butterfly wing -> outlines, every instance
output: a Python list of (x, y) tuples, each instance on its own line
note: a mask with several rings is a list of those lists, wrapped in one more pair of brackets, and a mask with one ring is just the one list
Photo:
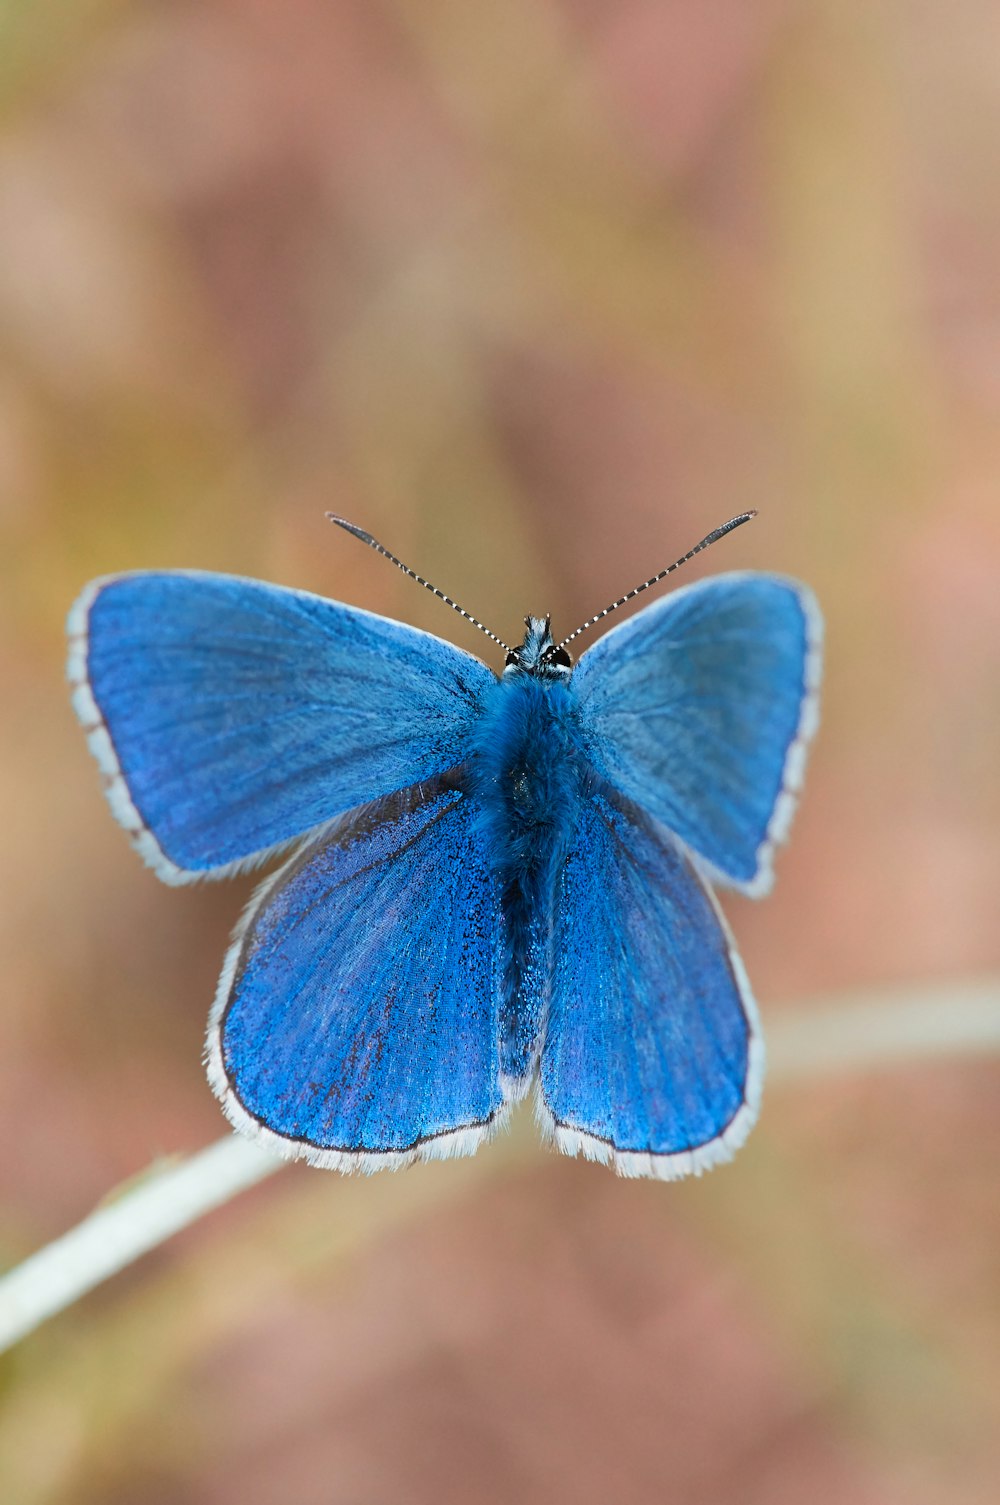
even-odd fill
[(539, 1114), (563, 1151), (613, 1164), (620, 1174), (671, 1179), (699, 1172), (730, 1158), (749, 1132), (757, 1115), (764, 1060), (756, 1010), (744, 969), (713, 898), (681, 845), (662, 826), (605, 786), (582, 801), (575, 837), (564, 866), (556, 902), (551, 990), (539, 1075)]
[(392, 1168), (423, 1157), (472, 1152), (496, 1126), (502, 1110), (497, 1013), (502, 973), (500, 895), (481, 833), (481, 817), (474, 801), (443, 779), (354, 812), (292, 859), (258, 894), (229, 953), (208, 1029), (209, 1078), (233, 1126), (281, 1152), (341, 1170)]
[(352, 807), (438, 774), (460, 761), (466, 736), (495, 677), (480, 661), (434, 637), (375, 615), (311, 595), (241, 578), (192, 571), (117, 575), (90, 584), (71, 612), (69, 672), (76, 708), (107, 781), (110, 806), (146, 861), (168, 882), (183, 883), (200, 876), (222, 876), (258, 861), (292, 839)]
[(821, 616), (811, 592), (799, 583), (764, 574), (739, 573), (719, 576), (672, 593), (604, 636), (582, 657), (573, 677), (588, 755), (602, 777), (676, 833), (701, 858), (705, 872), (752, 895), (768, 891), (773, 850), (787, 833), (804, 770), (806, 747), (817, 726), (822, 634)]

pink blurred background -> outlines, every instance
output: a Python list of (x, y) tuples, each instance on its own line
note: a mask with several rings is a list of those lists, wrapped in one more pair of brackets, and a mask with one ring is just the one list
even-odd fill
[[(193, 1152), (225, 1129), (199, 1065), (204, 1022), (227, 937), (251, 883), (169, 892), (143, 871), (109, 817), (63, 686), (64, 612), (89, 576), (132, 567), (191, 566), (254, 574), (384, 611), (482, 651), (472, 629), (322, 520), (328, 507), (355, 519), (505, 636), (527, 611), (551, 611), (566, 631), (741, 509), (761, 517), (690, 569), (783, 569), (812, 583), (829, 619), (824, 723), (794, 836), (768, 903), (727, 902), (767, 1022), (858, 987), (952, 985), (1000, 968), (1000, 9), (981, 0), (899, 6), (833, 0), (503, 0), (203, 1), (199, 4), (37, 3), (0, 9), (0, 607), (3, 1010), (0, 1014), (0, 1256), (14, 1264), (159, 1155)], [(0, 1476), (4, 1505), (382, 1505), (798, 1504), (993, 1505), (1000, 1495), (1000, 1065), (950, 1057), (772, 1088), (759, 1129), (734, 1164), (690, 1185), (636, 1185), (536, 1149), (529, 1123), (473, 1160), (359, 1182), (292, 1168), (138, 1265), (0, 1360)]]

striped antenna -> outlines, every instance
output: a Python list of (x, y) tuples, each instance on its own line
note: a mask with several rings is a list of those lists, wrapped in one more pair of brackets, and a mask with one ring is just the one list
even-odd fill
[(698, 554), (738, 527), (749, 521), (758, 514), (755, 508), (733, 518), (714, 530), (674, 563), (641, 584), (585, 622), (567, 637), (547, 651), (546, 658), (550, 657), (556, 652), (563, 649), (585, 631), (679, 568)]
[(330, 512), (326, 512), (327, 519), (359, 539), (386, 558), (407, 576), (439, 598), (487, 636), (507, 653), (511, 651), (507, 644), (478, 620), (443, 592), (406, 565), (380, 543), (369, 533), (352, 523)]

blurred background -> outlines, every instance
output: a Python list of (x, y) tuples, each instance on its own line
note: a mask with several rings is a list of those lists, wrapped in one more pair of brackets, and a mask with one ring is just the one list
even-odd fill
[[(829, 652), (823, 726), (794, 835), (768, 902), (726, 901), (768, 1025), (875, 986), (949, 989), (1000, 967), (1000, 9), (990, 0), (907, 5), (856, 0), (463, 0), (7, 1), (0, 6), (0, 948), (1, 1260), (15, 1263), (159, 1156), (195, 1151), (225, 1130), (200, 1066), (204, 1022), (228, 936), (251, 882), (169, 892), (141, 868), (109, 814), (63, 685), (64, 612), (89, 576), (134, 567), (189, 566), (258, 575), (403, 618), (481, 653), (478, 634), (322, 518), (327, 507), (355, 519), (508, 638), (526, 612), (550, 611), (566, 632), (740, 509), (762, 515), (689, 569), (777, 568), (810, 581), (828, 614)], [(590, 1505), (995, 1504), (1000, 1492), (1000, 1061), (946, 1057), (771, 1087), (760, 1126), (733, 1165), (680, 1186), (633, 1184), (538, 1149), (529, 1123), (476, 1158), (361, 1182), (290, 1168), (114, 1280), (0, 1360), (0, 1492), (6, 1505), (493, 1505)]]

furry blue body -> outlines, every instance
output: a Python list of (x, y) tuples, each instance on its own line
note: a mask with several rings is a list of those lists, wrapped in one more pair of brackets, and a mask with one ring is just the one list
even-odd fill
[(503, 988), (500, 1006), (500, 1071), (509, 1091), (516, 1095), (526, 1089), (539, 1054), (550, 970), (557, 880), (573, 839), (585, 769), (575, 698), (569, 676), (540, 677), (520, 668), (509, 668), (489, 694), (469, 742), (468, 790), (478, 803), (484, 844), (500, 883), (503, 924)]
[(499, 677), (474, 657), (406, 626), (306, 594), (216, 574), (164, 573), (115, 576), (90, 585), (70, 615), (69, 679), (113, 809), (145, 861), (170, 883), (230, 875), (297, 843), (289, 860), (260, 888), (227, 956), (208, 1028), (208, 1075), (233, 1125), (271, 1148), (324, 1166), (367, 1170), (475, 1148), (533, 1082), (541, 1122), (562, 1149), (607, 1161), (624, 1174), (674, 1178), (731, 1156), (755, 1118), (764, 1061), (752, 995), (706, 878), (758, 893), (768, 886), (773, 848), (785, 836), (817, 712), (819, 616), (805, 587), (767, 575), (726, 575), (671, 594), (599, 639), (574, 669), (537, 618)]

